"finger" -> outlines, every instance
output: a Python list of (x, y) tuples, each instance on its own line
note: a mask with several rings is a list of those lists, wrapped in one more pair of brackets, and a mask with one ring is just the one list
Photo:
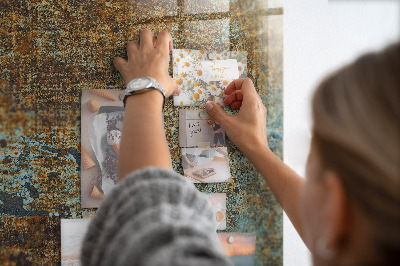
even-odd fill
[(155, 46), (158, 50), (169, 52), (171, 47), (172, 47), (172, 37), (169, 33), (165, 31), (162, 31), (158, 33), (158, 34)]
[(114, 60), (114, 65), (118, 71), (122, 74), (124, 72), (123, 69), (124, 69), (126, 64), (127, 64), (127, 61), (124, 59), (120, 57), (115, 57)]
[(181, 89), (179, 92), (180, 86), (177, 85), (179, 84), (176, 84), (175, 80), (174, 80), (171, 78), (172, 81), (170, 82), (168, 86), (164, 88), (166, 93), (166, 96), (167, 98), (171, 96), (176, 96), (177, 93), (181, 93)]
[(140, 33), (140, 50), (144, 50), (155, 47), (154, 46), (153, 41), (153, 34), (150, 30), (146, 29), (143, 29)]
[(256, 93), (253, 83), (250, 78), (244, 78), (242, 79), (237, 79), (231, 82), (226, 88), (224, 93), (227, 95), (229, 95), (233, 93), (233, 92), (237, 90), (241, 90), (243, 93), (244, 94), (252, 93)]
[(226, 129), (224, 125), (226, 125), (226, 124), (230, 118), (230, 114), (229, 116), (220, 106), (215, 103), (211, 102), (208, 102), (206, 105), (206, 110), (211, 117), (215, 119)]
[(224, 94), (229, 95), (235, 91), (240, 89), (241, 85), (243, 82), (243, 80), (241, 79), (237, 79), (235, 80), (234, 80), (230, 83), (229, 83), (224, 92)]
[(223, 102), (224, 102), (225, 105), (230, 105), (234, 102), (238, 101), (242, 101), (243, 99), (243, 92), (240, 90), (236, 90), (231, 94), (226, 97)]
[(173, 94), (172, 92), (172, 96), (179, 96), (182, 91), (181, 87), (179, 85), (177, 89)]
[(237, 101), (233, 102), (230, 106), (232, 109), (237, 109), (241, 107), (242, 105), (242, 101)]
[(134, 55), (138, 50), (139, 52), (139, 45), (137, 43), (133, 41), (129, 41), (127, 45), (127, 51), (128, 59)]

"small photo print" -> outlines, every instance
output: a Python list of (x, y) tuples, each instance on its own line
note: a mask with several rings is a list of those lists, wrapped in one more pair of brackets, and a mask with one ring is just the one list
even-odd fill
[(203, 105), (208, 101), (212, 101), (223, 105), (224, 91), (230, 82), (239, 78), (243, 78), (247, 76), (247, 51), (221, 51), (199, 50), (175, 49), (172, 51), (173, 61), (173, 76), (179, 86), (181, 86), (182, 92), (179, 96), (174, 96), (174, 106), (199, 106)]
[(92, 219), (61, 219), (61, 266), (81, 266), (80, 255), (80, 251), (82, 246), (82, 242), (87, 231), (90, 223)]
[(255, 264), (255, 258), (256, 238), (256, 234), (250, 233), (220, 233), (218, 234), (221, 246), (225, 254), (231, 261), (233, 265), (238, 266), (250, 266)]
[(179, 111), (179, 143), (180, 147), (210, 147), (225, 146), (225, 131), (222, 127), (216, 120), (209, 116), (206, 110), (187, 110), (183, 109)]
[(195, 183), (209, 183), (228, 182), (232, 182), (229, 164), (227, 149), (226, 147), (218, 147), (214, 148), (181, 148), (182, 158), (182, 164), (184, 171), (184, 176), (188, 178)]
[(98, 208), (104, 197), (106, 196), (118, 182), (118, 162), (120, 142), (124, 113), (123, 103), (119, 97), (122, 92), (121, 90), (106, 90), (82, 89), (81, 108), (81, 204), (82, 208)]
[(207, 193), (206, 196), (208, 198), (212, 205), (215, 211), (216, 216), (217, 230), (226, 230), (226, 193)]

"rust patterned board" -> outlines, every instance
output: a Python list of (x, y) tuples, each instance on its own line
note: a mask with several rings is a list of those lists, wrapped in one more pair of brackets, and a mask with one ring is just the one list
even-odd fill
[[(282, 26), (274, 27), (272, 32), (268, 26), (270, 16), (282, 17), (282, 8), (267, 9), (263, 1), (233, 0), (204, 1), (199, 5), (199, 1), (143, 0), (90, 1), (52, 0), (47, 1), (3, 0), (0, 4), (0, 211), (0, 265), (30, 264), (49, 265), (60, 264), (60, 218), (80, 218), (93, 214), (94, 209), (82, 209), (80, 203), (80, 98), (82, 89), (123, 89), (123, 80), (112, 64), (114, 56), (126, 57), (125, 48), (129, 40), (138, 41), (140, 29), (148, 28), (154, 31), (166, 30), (172, 33), (176, 49), (246, 50), (248, 54), (248, 76), (252, 78), (260, 95), (268, 109), (268, 132), (270, 136), (270, 146), (279, 157), (282, 153), (282, 62), (278, 60), (272, 64), (270, 58), (278, 58), (282, 51), (282, 43), (273, 39), (282, 35)], [(227, 193), (227, 232), (251, 232), (257, 234), (256, 265), (282, 265), (282, 211), (265, 182), (232, 143), (227, 141), (233, 182), (228, 184), (198, 184), (197, 188), (203, 192)], [(183, 174), (178, 143), (178, 109), (169, 101), (165, 108), (166, 135), (171, 149), (174, 169)]]

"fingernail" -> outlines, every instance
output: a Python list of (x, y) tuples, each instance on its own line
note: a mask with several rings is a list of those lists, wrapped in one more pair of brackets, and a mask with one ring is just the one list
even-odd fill
[(208, 112), (210, 112), (214, 107), (212, 103), (211, 102), (207, 102), (205, 107)]
[(178, 96), (182, 91), (181, 87), (179, 85), (178, 87), (177, 92)]

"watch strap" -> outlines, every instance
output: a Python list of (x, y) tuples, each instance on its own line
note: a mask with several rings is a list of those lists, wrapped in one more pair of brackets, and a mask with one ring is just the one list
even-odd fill
[(145, 77), (147, 78), (151, 81), (150, 82), (148, 86), (140, 89), (138, 90), (132, 90), (130, 89), (130, 85), (140, 78), (134, 79), (129, 82), (126, 87), (123, 100), (124, 108), (126, 105), (126, 100), (129, 96), (133, 95), (139, 91), (142, 93), (145, 93), (147, 89), (147, 91), (154, 90), (154, 89), (160, 91), (160, 92), (163, 96), (163, 109), (164, 107), (166, 98), (166, 94), (164, 89), (155, 79), (150, 77)]

